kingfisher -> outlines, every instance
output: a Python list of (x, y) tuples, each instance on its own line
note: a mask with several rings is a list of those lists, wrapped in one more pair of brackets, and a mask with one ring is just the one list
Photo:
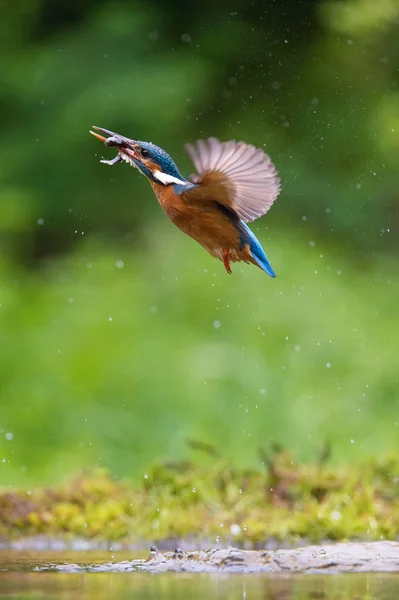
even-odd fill
[(271, 277), (277, 277), (260, 243), (247, 224), (265, 214), (275, 201), (280, 191), (280, 180), (275, 167), (270, 158), (263, 150), (245, 142), (232, 140), (223, 142), (214, 137), (198, 141), (194, 144), (186, 144), (185, 148), (197, 171), (187, 179), (182, 175), (170, 155), (151, 142), (137, 141), (103, 128), (93, 126), (91, 133), (107, 147), (117, 148), (118, 153), (114, 159), (100, 161), (110, 166), (125, 161), (146, 176), (162, 209), (176, 226), (199, 243), (214, 257), (222, 261), (228, 274), (232, 273), (230, 263), (242, 261), (257, 266)]

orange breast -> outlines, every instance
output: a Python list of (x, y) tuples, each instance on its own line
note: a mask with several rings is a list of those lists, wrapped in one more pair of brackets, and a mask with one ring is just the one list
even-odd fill
[(184, 204), (182, 200), (182, 196), (174, 193), (173, 186), (169, 185), (167, 186), (150, 181), (152, 187), (159, 203), (161, 207), (171, 220), (173, 221), (173, 215), (177, 216), (182, 209), (184, 212)]
[(173, 223), (185, 233), (196, 240), (211, 254), (219, 258), (223, 249), (228, 248), (240, 255), (240, 246), (239, 233), (229, 217), (218, 209), (216, 203), (191, 193), (176, 195), (173, 190), (173, 186), (163, 186), (151, 182), (156, 196), (162, 208)]

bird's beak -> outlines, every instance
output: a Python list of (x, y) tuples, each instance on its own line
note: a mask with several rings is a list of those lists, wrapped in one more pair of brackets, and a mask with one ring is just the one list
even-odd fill
[(114, 146), (120, 145), (118, 146), (123, 147), (130, 147), (136, 143), (132, 140), (126, 137), (106, 129), (95, 126), (92, 128), (100, 133), (96, 133), (95, 131), (90, 131), (91, 134), (101, 141), (105, 143), (110, 138), (110, 143), (105, 145)]
[[(107, 138), (91, 130), (90, 129), (90, 133), (100, 141), (104, 143)], [(95, 128), (94, 125), (93, 128)]]
[(119, 152), (115, 159), (109, 161), (105, 160), (100, 161), (108, 164), (115, 164), (124, 160), (132, 165), (132, 159), (140, 160), (135, 148), (137, 142), (126, 137), (106, 129), (95, 126), (93, 126), (94, 131), (90, 130), (90, 133), (100, 141), (104, 143), (105, 146), (117, 148)]

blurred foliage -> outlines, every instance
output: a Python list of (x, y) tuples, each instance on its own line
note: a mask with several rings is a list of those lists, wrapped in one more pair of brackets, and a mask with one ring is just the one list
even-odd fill
[(29, 535), (78, 536), (134, 543), (151, 541), (191, 539), (219, 539), (225, 544), (264, 545), (267, 541), (276, 540), (291, 543), (307, 540), (313, 542), (354, 539), (373, 540), (396, 537), (399, 525), (398, 458), (374, 460), (358, 470), (333, 470), (322, 463), (312, 466), (295, 462), (289, 452), (276, 448), (264, 462), (266, 472), (232, 469), (229, 463), (220, 458), (207, 467), (184, 463), (154, 465), (148, 472), (140, 485), (134, 488), (113, 480), (104, 472), (84, 475), (60, 489), (0, 494), (0, 510), (3, 517), (0, 526), (0, 536), (11, 538)]
[(56, 480), (87, 465), (105, 465), (118, 475), (140, 474), (155, 456), (175, 458), (187, 455), (185, 437), (193, 437), (215, 445), (224, 456), (243, 466), (257, 463), (257, 449), (272, 439), (290, 445), (299, 456), (308, 457), (327, 440), (332, 441), (334, 460), (350, 460), (396, 448), (399, 422), (395, 417), (398, 395), (397, 345), (399, 280), (390, 280), (395, 265), (384, 259), (365, 270), (348, 264), (344, 254), (330, 253), (321, 243), (297, 237), (294, 245), (285, 235), (274, 233), (266, 247), (280, 278), (272, 282), (258, 269), (237, 265), (229, 278), (220, 264), (166, 223), (155, 238), (152, 224), (143, 234), (144, 255), (91, 240), (81, 252), (30, 273), (3, 263), (2, 318), (0, 351), (1, 383), (0, 484)]
[[(117, 475), (139, 474), (155, 456), (187, 457), (186, 436), (193, 436), (215, 445), (239, 465), (254, 465), (258, 447), (273, 439), (290, 444), (298, 456), (307, 457), (328, 439), (332, 442), (334, 459), (347, 461), (397, 448), (398, 365), (397, 349), (399, 273), (397, 265), (399, 111), (398, 84), (398, 6), (394, 0), (247, 2), (243, 0), (213, 2), (68, 0), (60, 5), (48, 0), (3, 1), (0, 42), (2, 52), (0, 102), (2, 122), (0, 220), (0, 486), (59, 480), (80, 468), (104, 465)], [(159, 144), (170, 152), (186, 175), (192, 170), (182, 144), (206, 135), (242, 139), (266, 148), (281, 174), (284, 189), (272, 212), (254, 226), (279, 277), (272, 282), (254, 268), (237, 266), (229, 279), (222, 266), (166, 222), (145, 179), (122, 164), (112, 168), (98, 163), (101, 155), (114, 156), (87, 133), (92, 124)]]

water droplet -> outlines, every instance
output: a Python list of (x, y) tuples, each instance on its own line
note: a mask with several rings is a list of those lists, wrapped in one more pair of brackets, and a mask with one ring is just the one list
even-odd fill
[(233, 536), (236, 536), (240, 535), (241, 531), (241, 528), (239, 524), (233, 523), (230, 528), (230, 531)]

